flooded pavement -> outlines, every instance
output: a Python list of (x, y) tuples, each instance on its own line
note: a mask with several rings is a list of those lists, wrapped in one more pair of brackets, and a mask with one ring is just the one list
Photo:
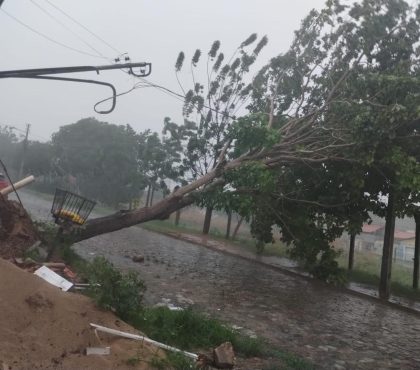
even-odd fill
[[(183, 306), (192, 305), (209, 313), (218, 315), (222, 320), (268, 339), (274, 344), (311, 360), (321, 369), (420, 369), (420, 316), (394, 308), (371, 299), (356, 296), (301, 277), (283, 273), (254, 262), (138, 228), (134, 227), (94, 238), (75, 245), (75, 250), (82, 256), (88, 259), (103, 255), (120, 268), (137, 270), (149, 289), (145, 298), (150, 305), (169, 299), (172, 304)], [(135, 263), (130, 259), (134, 255), (144, 255), (145, 263)], [(49, 203), (43, 202), (45, 209), (49, 209)], [(42, 202), (38, 201), (35, 206), (40, 207)]]

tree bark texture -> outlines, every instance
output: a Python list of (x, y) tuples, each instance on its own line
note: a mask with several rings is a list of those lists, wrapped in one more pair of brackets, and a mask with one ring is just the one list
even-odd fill
[(420, 213), (418, 213), (414, 215), (416, 225), (415, 234), (415, 242), (414, 259), (413, 280), (413, 287), (414, 289), (418, 289), (419, 279), (419, 273), (420, 251)]
[(243, 217), (241, 217), (238, 222), (236, 226), (232, 235), (232, 239), (233, 241), (236, 237), (241, 225), (243, 221)]
[(211, 222), (212, 215), (213, 209), (212, 207), (207, 207), (206, 210), (203, 227), (203, 234), (208, 235), (210, 230)]
[(181, 211), (182, 210), (177, 210), (175, 214), (175, 226), (178, 226), (180, 221)]
[(149, 206), (152, 206), (153, 204), (154, 195), (155, 191), (155, 187), (153, 184), (152, 187), (150, 199)]
[(201, 178), (187, 185), (180, 188), (176, 191), (152, 206), (148, 206), (131, 211), (120, 211), (108, 216), (101, 217), (90, 220), (81, 228), (72, 230), (72, 240), (76, 242), (94, 237), (95, 236), (116, 231), (125, 228), (155, 219), (166, 219), (174, 212), (194, 203), (196, 196), (204, 191), (224, 184), (224, 179), (217, 179), (217, 171), (211, 171)]
[(225, 238), (228, 239), (230, 238), (231, 224), (232, 216), (232, 212), (230, 211), (228, 212), (227, 213), (227, 225)]
[(392, 265), (393, 247), (394, 241), (395, 223), (394, 200), (394, 195), (391, 190), (388, 197), (388, 201), (385, 227), (384, 238), (383, 250), (381, 268), (381, 272), (379, 288), (379, 294), (380, 298), (385, 299), (389, 299), (390, 295), (390, 289), (391, 273)]
[(354, 264), (354, 254), (355, 246), (356, 234), (352, 233), (351, 232), (350, 237), (349, 253), (348, 266), (348, 270), (352, 271)]
[(151, 190), (151, 185), (149, 185), (148, 188), (147, 194), (145, 207), (148, 207), (149, 205), (150, 196)]

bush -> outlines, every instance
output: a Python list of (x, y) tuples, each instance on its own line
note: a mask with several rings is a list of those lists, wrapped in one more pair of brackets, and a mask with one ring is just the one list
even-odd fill
[(130, 272), (124, 275), (119, 271), (108, 261), (102, 257), (97, 257), (90, 265), (87, 274), (90, 285), (88, 293), (100, 307), (113, 310), (118, 316), (124, 320), (129, 320), (142, 309), (142, 304), (143, 294), (145, 290), (145, 286), (136, 273)]

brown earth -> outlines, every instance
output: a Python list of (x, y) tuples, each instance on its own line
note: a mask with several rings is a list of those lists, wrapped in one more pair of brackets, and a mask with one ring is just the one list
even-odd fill
[[(164, 355), (154, 347), (144, 343), (100, 333), (96, 334), (89, 326), (89, 322), (128, 332), (139, 333), (111, 313), (99, 310), (87, 296), (62, 291), (34, 275), (21, 269), (0, 258), (0, 366), (4, 369), (60, 369), (77, 370), (130, 369), (150, 369), (149, 363), (152, 357), (156, 355), (160, 357)], [(111, 346), (111, 355), (105, 356), (92, 355), (88, 356), (84, 355), (85, 347), (100, 347)]]
[(0, 196), (0, 257), (7, 259), (17, 257), (22, 257), (25, 251), (39, 239), (35, 228), (30, 218), (27, 213), (18, 202), (8, 200), (2, 196)]

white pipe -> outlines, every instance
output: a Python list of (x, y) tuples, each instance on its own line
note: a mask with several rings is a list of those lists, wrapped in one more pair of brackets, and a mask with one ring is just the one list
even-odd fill
[[(14, 187), (16, 190), (21, 188), (35, 181), (35, 177), (31, 175), (19, 181), (14, 184)], [(7, 195), (13, 192), (14, 190), (12, 186), (10, 185), (5, 188), (1, 190), (0, 191), (1, 194), (3, 195)]]
[(130, 339), (142, 341), (155, 345), (157, 347), (175, 352), (181, 353), (186, 356), (195, 360), (198, 360), (198, 355), (175, 348), (162, 343), (158, 342), (146, 337), (117, 330), (90, 323), (90, 326), (96, 330)]

